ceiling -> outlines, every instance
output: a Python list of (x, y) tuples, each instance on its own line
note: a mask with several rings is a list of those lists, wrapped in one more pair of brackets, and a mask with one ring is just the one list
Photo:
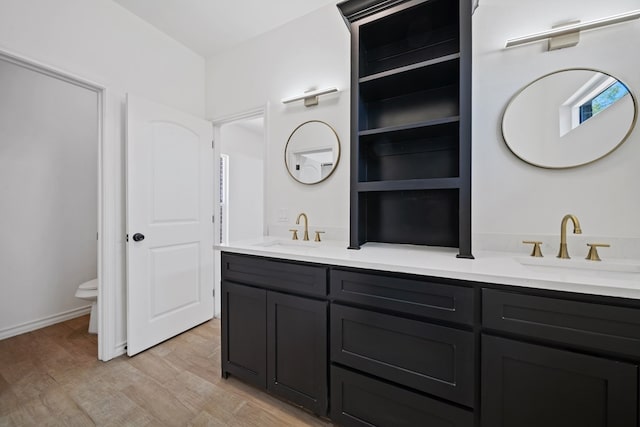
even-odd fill
[(336, 4), (339, 0), (113, 0), (128, 10), (201, 55), (207, 57), (269, 31), (329, 4)]

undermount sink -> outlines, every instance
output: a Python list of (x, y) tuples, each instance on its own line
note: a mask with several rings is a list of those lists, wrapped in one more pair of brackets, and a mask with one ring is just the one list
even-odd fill
[(632, 260), (600, 261), (593, 261), (582, 259), (561, 259), (553, 257), (540, 258), (534, 257), (517, 257), (516, 260), (526, 267), (542, 272), (552, 272), (572, 274), (591, 275), (611, 274), (624, 277), (633, 277), (633, 275), (640, 275), (640, 263)]
[(257, 243), (252, 246), (265, 247), (282, 247), (306, 249), (314, 249), (319, 247), (320, 243), (316, 242), (295, 240), (274, 240), (270, 241), (266, 241)]

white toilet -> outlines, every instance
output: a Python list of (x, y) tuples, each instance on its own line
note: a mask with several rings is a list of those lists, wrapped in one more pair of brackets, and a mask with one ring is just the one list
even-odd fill
[(74, 296), (81, 299), (87, 300), (92, 302), (88, 332), (92, 334), (98, 334), (97, 321), (97, 314), (98, 280), (97, 278), (80, 284)]

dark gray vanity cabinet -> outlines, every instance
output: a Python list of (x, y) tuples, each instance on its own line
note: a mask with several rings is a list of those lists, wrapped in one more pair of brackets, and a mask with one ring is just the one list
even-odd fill
[(607, 304), (531, 295), (483, 288), (483, 326), (481, 366), (482, 387), (481, 398), (481, 412), (482, 426), (523, 427), (561, 427), (570, 426), (593, 427), (630, 427), (638, 425), (638, 359), (640, 355), (640, 309)]
[(474, 369), (476, 357), (474, 335), (469, 325), (473, 322), (473, 309), (474, 292), (473, 288), (436, 283), (432, 279), (362, 270), (332, 268), (330, 297), (331, 413), (332, 420), (342, 425), (375, 425), (382, 426), (411, 425), (472, 426), (474, 421), (472, 409), (475, 404), (475, 376)]
[(232, 375), (307, 408), (317, 414), (326, 415), (328, 405), (327, 332), (328, 303), (326, 299), (327, 289), (327, 268), (323, 266), (272, 260), (263, 258), (222, 253), (222, 373), (224, 377)]
[(349, 0), (339, 3), (338, 7), (349, 24), (352, 39), (351, 46), (351, 195), (350, 248), (356, 249), (366, 242), (404, 243), (435, 246), (458, 247), (460, 257), (472, 258), (471, 251), (471, 0)]
[(366, 269), (304, 263), (253, 256), (222, 253), (222, 376), (232, 375), (322, 415), (328, 415), (335, 424), (346, 426), (548, 427), (639, 427), (640, 302), (635, 300), (448, 279)]

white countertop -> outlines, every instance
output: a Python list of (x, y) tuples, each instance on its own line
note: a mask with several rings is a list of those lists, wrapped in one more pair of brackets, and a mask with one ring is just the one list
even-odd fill
[(529, 257), (524, 253), (474, 251), (474, 260), (456, 258), (457, 249), (376, 243), (367, 243), (358, 250), (346, 249), (347, 243), (334, 241), (312, 242), (292, 241), (279, 238), (265, 237), (259, 239), (237, 242), (227, 245), (215, 246), (220, 251), (334, 265), (406, 273), (497, 284), (628, 298), (640, 299), (640, 262), (620, 259), (597, 262), (580, 259), (560, 260), (551, 255), (542, 259)]

